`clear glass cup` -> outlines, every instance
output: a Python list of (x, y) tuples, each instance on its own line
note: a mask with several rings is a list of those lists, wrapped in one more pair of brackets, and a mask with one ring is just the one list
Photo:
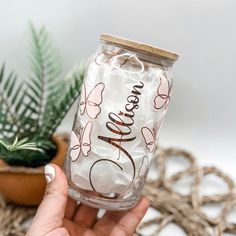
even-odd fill
[(69, 185), (69, 196), (89, 206), (113, 210), (124, 210), (133, 207), (139, 200), (151, 162), (157, 148), (157, 143), (160, 129), (170, 101), (172, 86), (172, 80), (171, 67), (178, 56), (170, 52), (132, 41), (108, 35), (102, 35), (100, 47), (93, 56), (89, 59), (87, 67), (71, 135), (70, 146), (65, 163), (65, 169)]

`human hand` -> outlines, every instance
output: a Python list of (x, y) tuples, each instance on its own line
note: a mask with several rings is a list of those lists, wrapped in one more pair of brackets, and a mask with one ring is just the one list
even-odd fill
[(57, 166), (51, 164), (45, 167), (45, 173), (47, 181), (48, 182), (44, 198), (38, 209), (31, 226), (26, 235), (27, 236), (102, 236), (132, 236), (136, 228), (145, 214), (148, 208), (150, 203), (147, 198), (142, 198), (138, 204), (133, 208), (127, 211), (114, 212), (112, 211), (107, 211), (103, 217), (97, 220), (98, 209), (93, 208), (83, 205), (84, 204), (77, 205), (76, 202), (67, 196), (68, 187), (66, 178), (62, 170)]

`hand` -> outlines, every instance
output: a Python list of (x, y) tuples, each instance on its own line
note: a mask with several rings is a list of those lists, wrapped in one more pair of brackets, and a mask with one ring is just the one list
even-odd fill
[(98, 209), (91, 208), (82, 204), (78, 205), (70, 198), (68, 198), (67, 193), (68, 187), (66, 178), (63, 172), (58, 166), (49, 164), (45, 168), (45, 173), (47, 181), (48, 182), (44, 198), (38, 209), (31, 226), (26, 235), (27, 236), (106, 236), (132, 236), (136, 228), (145, 214), (148, 208), (150, 203), (147, 198), (142, 198), (138, 204), (133, 209), (126, 211), (115, 212), (107, 211), (103, 217), (97, 220)]

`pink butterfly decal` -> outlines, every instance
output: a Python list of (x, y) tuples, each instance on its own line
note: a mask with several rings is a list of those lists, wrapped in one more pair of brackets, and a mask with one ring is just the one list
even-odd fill
[(91, 138), (92, 126), (92, 122), (88, 122), (84, 128), (81, 128), (77, 131), (72, 131), (70, 145), (70, 155), (72, 162), (76, 161), (79, 157), (81, 153), (82, 152), (84, 156), (86, 156), (87, 157), (89, 152), (91, 149)]
[(116, 69), (119, 69), (125, 72), (132, 73), (142, 73), (144, 70), (144, 64), (140, 61), (136, 55), (137, 54), (126, 53), (122, 53), (124, 54), (117, 55), (112, 58), (111, 62), (111, 66)]
[(141, 166), (140, 167), (138, 171), (138, 176), (142, 179), (144, 179), (146, 176), (148, 172), (149, 168), (149, 161), (148, 156), (144, 156), (142, 160)]
[(83, 83), (81, 95), (80, 106), (80, 114), (82, 115), (86, 112), (89, 117), (93, 119), (97, 118), (97, 116), (101, 113), (101, 109), (100, 106), (102, 102), (103, 98), (102, 94), (105, 87), (106, 86), (102, 83), (99, 83), (92, 89), (88, 95), (87, 96), (86, 87), (84, 83)]
[(147, 176), (150, 165), (149, 161), (148, 156), (143, 156), (141, 165), (140, 166), (138, 170), (138, 175), (134, 182), (134, 186), (137, 190), (141, 188), (142, 188), (143, 184), (141, 183), (144, 183), (146, 176)]
[(142, 127), (141, 131), (142, 133), (142, 135), (146, 144), (146, 147), (149, 151), (151, 153), (155, 151), (156, 151), (157, 147), (157, 135), (159, 130), (159, 126), (156, 126), (158, 127), (152, 129), (152, 131), (150, 128), (146, 127)]
[(132, 54), (127, 52), (124, 52), (124, 50), (120, 49), (119, 50), (111, 51), (104, 49), (104, 47), (103, 47), (101, 52), (97, 55), (95, 59), (95, 63), (98, 65), (100, 65), (103, 63), (109, 63), (113, 69), (121, 69), (126, 72), (131, 73), (140, 73), (144, 71), (144, 66), (142, 62), (137, 58), (136, 54)]
[(116, 51), (110, 51), (103, 48), (105, 47), (103, 47), (101, 52), (97, 55), (95, 59), (95, 63), (98, 65), (101, 65), (103, 63), (107, 63), (114, 57), (112, 56), (119, 55), (117, 54), (123, 50), (121, 49), (120, 49)]
[(171, 87), (170, 83), (165, 75), (162, 74), (160, 78), (160, 82), (157, 89), (157, 96), (155, 96), (154, 101), (154, 108), (157, 109), (162, 109), (164, 106), (164, 109), (167, 109), (168, 105), (170, 101), (170, 97)]

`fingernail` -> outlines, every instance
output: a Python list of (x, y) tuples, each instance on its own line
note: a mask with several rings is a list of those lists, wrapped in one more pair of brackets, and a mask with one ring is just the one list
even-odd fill
[(55, 168), (51, 165), (46, 165), (44, 169), (45, 173), (45, 177), (48, 184), (49, 183), (55, 178)]

